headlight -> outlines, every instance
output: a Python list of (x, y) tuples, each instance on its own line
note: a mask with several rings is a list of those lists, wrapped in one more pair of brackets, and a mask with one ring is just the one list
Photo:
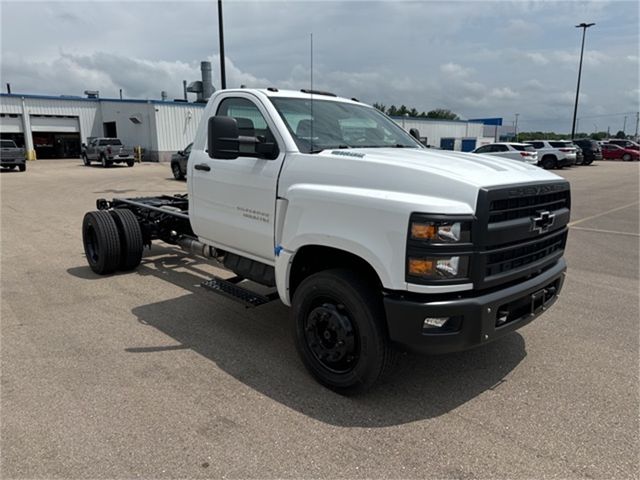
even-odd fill
[(470, 241), (470, 222), (435, 221), (412, 221), (410, 229), (411, 240), (425, 241), (431, 243), (466, 243)]
[(468, 256), (448, 256), (444, 257), (408, 257), (408, 274), (414, 277), (419, 277), (425, 279), (448, 279), (465, 278), (468, 274), (468, 270), (469, 260)]

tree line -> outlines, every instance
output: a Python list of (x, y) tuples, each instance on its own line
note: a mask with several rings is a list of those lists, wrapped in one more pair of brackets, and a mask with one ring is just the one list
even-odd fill
[[(546, 132), (536, 131), (534, 132), (518, 132), (517, 137), (518, 141), (539, 140), (567, 140), (571, 138), (571, 134), (558, 134), (554, 132)], [(576, 132), (575, 138), (590, 138), (594, 140), (602, 140), (612, 138), (611, 134), (605, 131), (600, 131), (602, 132), (582, 133)], [(623, 131), (619, 131), (612, 137), (623, 139), (628, 138)]]
[(420, 112), (415, 108), (409, 108), (404, 105), (397, 107), (394, 105), (387, 107), (385, 105), (375, 102), (373, 107), (390, 116), (406, 116), (410, 117), (423, 118), (447, 120), (459, 120), (460, 118), (457, 114), (447, 109), (442, 109), (440, 108), (432, 110), (428, 112)]

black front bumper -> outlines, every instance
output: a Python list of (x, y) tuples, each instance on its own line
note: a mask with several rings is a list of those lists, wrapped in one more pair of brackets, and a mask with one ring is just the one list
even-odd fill
[[(452, 297), (450, 293), (445, 300), (439, 295), (421, 295), (398, 293), (389, 293), (384, 298), (388, 329), (391, 340), (411, 350), (429, 354), (445, 353), (469, 349), (492, 341), (529, 323), (536, 318), (554, 303), (562, 287), (566, 265), (562, 257), (554, 265), (538, 275), (521, 283), (473, 297), (467, 291)], [(445, 325), (440, 331), (422, 328), (426, 317), (451, 317), (448, 323), (454, 325), (454, 329)]]

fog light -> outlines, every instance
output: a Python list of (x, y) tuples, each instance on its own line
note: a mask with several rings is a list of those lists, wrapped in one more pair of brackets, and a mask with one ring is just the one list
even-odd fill
[(444, 326), (449, 319), (451, 317), (428, 317), (424, 319), (423, 328), (423, 329), (432, 328), (440, 328)]

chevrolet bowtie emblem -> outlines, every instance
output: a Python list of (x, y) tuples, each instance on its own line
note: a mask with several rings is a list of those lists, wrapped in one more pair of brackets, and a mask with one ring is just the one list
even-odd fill
[(538, 211), (536, 217), (531, 217), (531, 230), (539, 233), (540, 234), (547, 232), (554, 223), (555, 219), (555, 214), (551, 213), (548, 211)]

